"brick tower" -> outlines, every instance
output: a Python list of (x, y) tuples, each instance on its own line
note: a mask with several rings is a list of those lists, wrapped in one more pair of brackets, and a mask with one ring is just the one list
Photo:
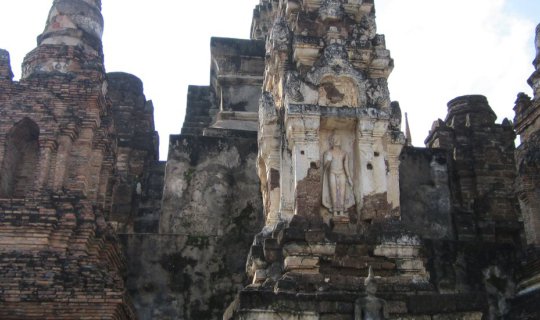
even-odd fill
[(125, 265), (114, 233), (106, 222), (110, 214), (115, 154), (114, 128), (111, 103), (107, 96), (107, 82), (103, 62), (101, 38), (103, 27), (100, 0), (56, 0), (52, 5), (44, 31), (38, 38), (38, 46), (26, 56), (23, 65), (22, 80), (13, 82), (8, 53), (2, 51), (0, 55), (0, 191), (0, 298), (0, 319), (79, 319), (83, 318), (126, 319), (135, 316), (124, 292), (123, 274)]

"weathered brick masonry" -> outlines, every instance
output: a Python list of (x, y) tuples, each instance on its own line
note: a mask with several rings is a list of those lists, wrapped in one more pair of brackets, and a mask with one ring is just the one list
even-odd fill
[(38, 47), (27, 55), (23, 64), (23, 78), (18, 82), (13, 82), (7, 53), (2, 51), (0, 66), (0, 171), (0, 319), (131, 319), (135, 317), (130, 301), (125, 292), (124, 279), (126, 264), (115, 234), (106, 221), (110, 218), (113, 185), (115, 181), (116, 143), (112, 104), (107, 94), (107, 77), (104, 70), (101, 43), (102, 18), (100, 1), (60, 1), (54, 2), (44, 33), (38, 39)]

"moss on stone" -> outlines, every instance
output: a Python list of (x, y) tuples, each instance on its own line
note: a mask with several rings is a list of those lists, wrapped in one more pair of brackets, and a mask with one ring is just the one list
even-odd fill
[(199, 249), (204, 249), (208, 248), (210, 244), (210, 240), (209, 237), (205, 236), (196, 236), (190, 235), (188, 237), (186, 245), (195, 247)]
[(184, 172), (184, 178), (189, 185), (193, 177), (194, 172), (195, 174), (195, 169), (191, 168), (190, 168)]

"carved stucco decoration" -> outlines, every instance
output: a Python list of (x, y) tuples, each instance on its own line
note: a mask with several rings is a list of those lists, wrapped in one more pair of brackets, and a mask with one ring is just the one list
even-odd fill
[(370, 15), (366, 15), (362, 17), (362, 18), (359, 24), (354, 25), (352, 32), (352, 41), (359, 44), (364, 47), (373, 39), (375, 38), (376, 34), (376, 29), (374, 17)]
[(273, 24), (268, 43), (267, 48), (267, 52), (278, 51), (287, 51), (289, 47), (289, 44), (291, 36), (291, 32), (287, 23), (284, 17), (278, 17)]
[(346, 48), (340, 44), (335, 43), (329, 45), (325, 48), (322, 56), (315, 64), (311, 71), (307, 74), (306, 79), (314, 85), (319, 87), (319, 104), (324, 106), (343, 107), (341, 106), (354, 107), (362, 107), (367, 105), (366, 86), (365, 76), (359, 71), (355, 69), (349, 60)]
[(302, 83), (297, 72), (289, 72), (287, 76), (286, 89), (287, 87), (287, 96), (289, 101), (298, 103), (303, 101), (304, 97), (301, 91)]
[(322, 21), (336, 21), (340, 20), (345, 16), (345, 12), (341, 0), (323, 0), (320, 7), (319, 12)]
[(367, 83), (367, 88), (366, 92), (369, 106), (374, 107), (380, 109), (386, 109), (390, 108), (390, 104), (391, 104), (387, 81), (385, 78), (381, 78), (377, 79), (370, 79)]
[(274, 123), (277, 121), (277, 114), (276, 110), (273, 96), (271, 92), (263, 92), (263, 93), (259, 101), (259, 114), (260, 124), (263, 125)]

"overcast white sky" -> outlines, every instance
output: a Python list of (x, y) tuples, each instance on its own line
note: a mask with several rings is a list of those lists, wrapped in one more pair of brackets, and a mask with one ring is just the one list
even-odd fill
[[(433, 121), (446, 116), (446, 103), (457, 96), (469, 94), (482, 94), (487, 96), (491, 106), (499, 116), (499, 123), (504, 117), (513, 118), (513, 104), (518, 92), (532, 93), (526, 81), (534, 70), (531, 63), (535, 56), (534, 39), (535, 26), (540, 22), (540, 0), (376, 0), (375, 4), (377, 9), (378, 32), (386, 35), (387, 46), (395, 61), (395, 69), (389, 79), (391, 99), (400, 101), (402, 111), (408, 112), (415, 146), (422, 146)], [(102, 0), (105, 23), (104, 46), (107, 71), (122, 71), (134, 74), (143, 80), (146, 97), (154, 102), (156, 126), (161, 136), (161, 158), (166, 159), (169, 134), (179, 133), (183, 122), (188, 84), (208, 85), (210, 64), (209, 45), (211, 36), (248, 38), (253, 8), (260, 0), (208, 0), (204, 1), (140, 0)], [(0, 0), (0, 48), (10, 51), (13, 71), (19, 79), (22, 59), (36, 44), (36, 37), (42, 32), (52, 0)]]

